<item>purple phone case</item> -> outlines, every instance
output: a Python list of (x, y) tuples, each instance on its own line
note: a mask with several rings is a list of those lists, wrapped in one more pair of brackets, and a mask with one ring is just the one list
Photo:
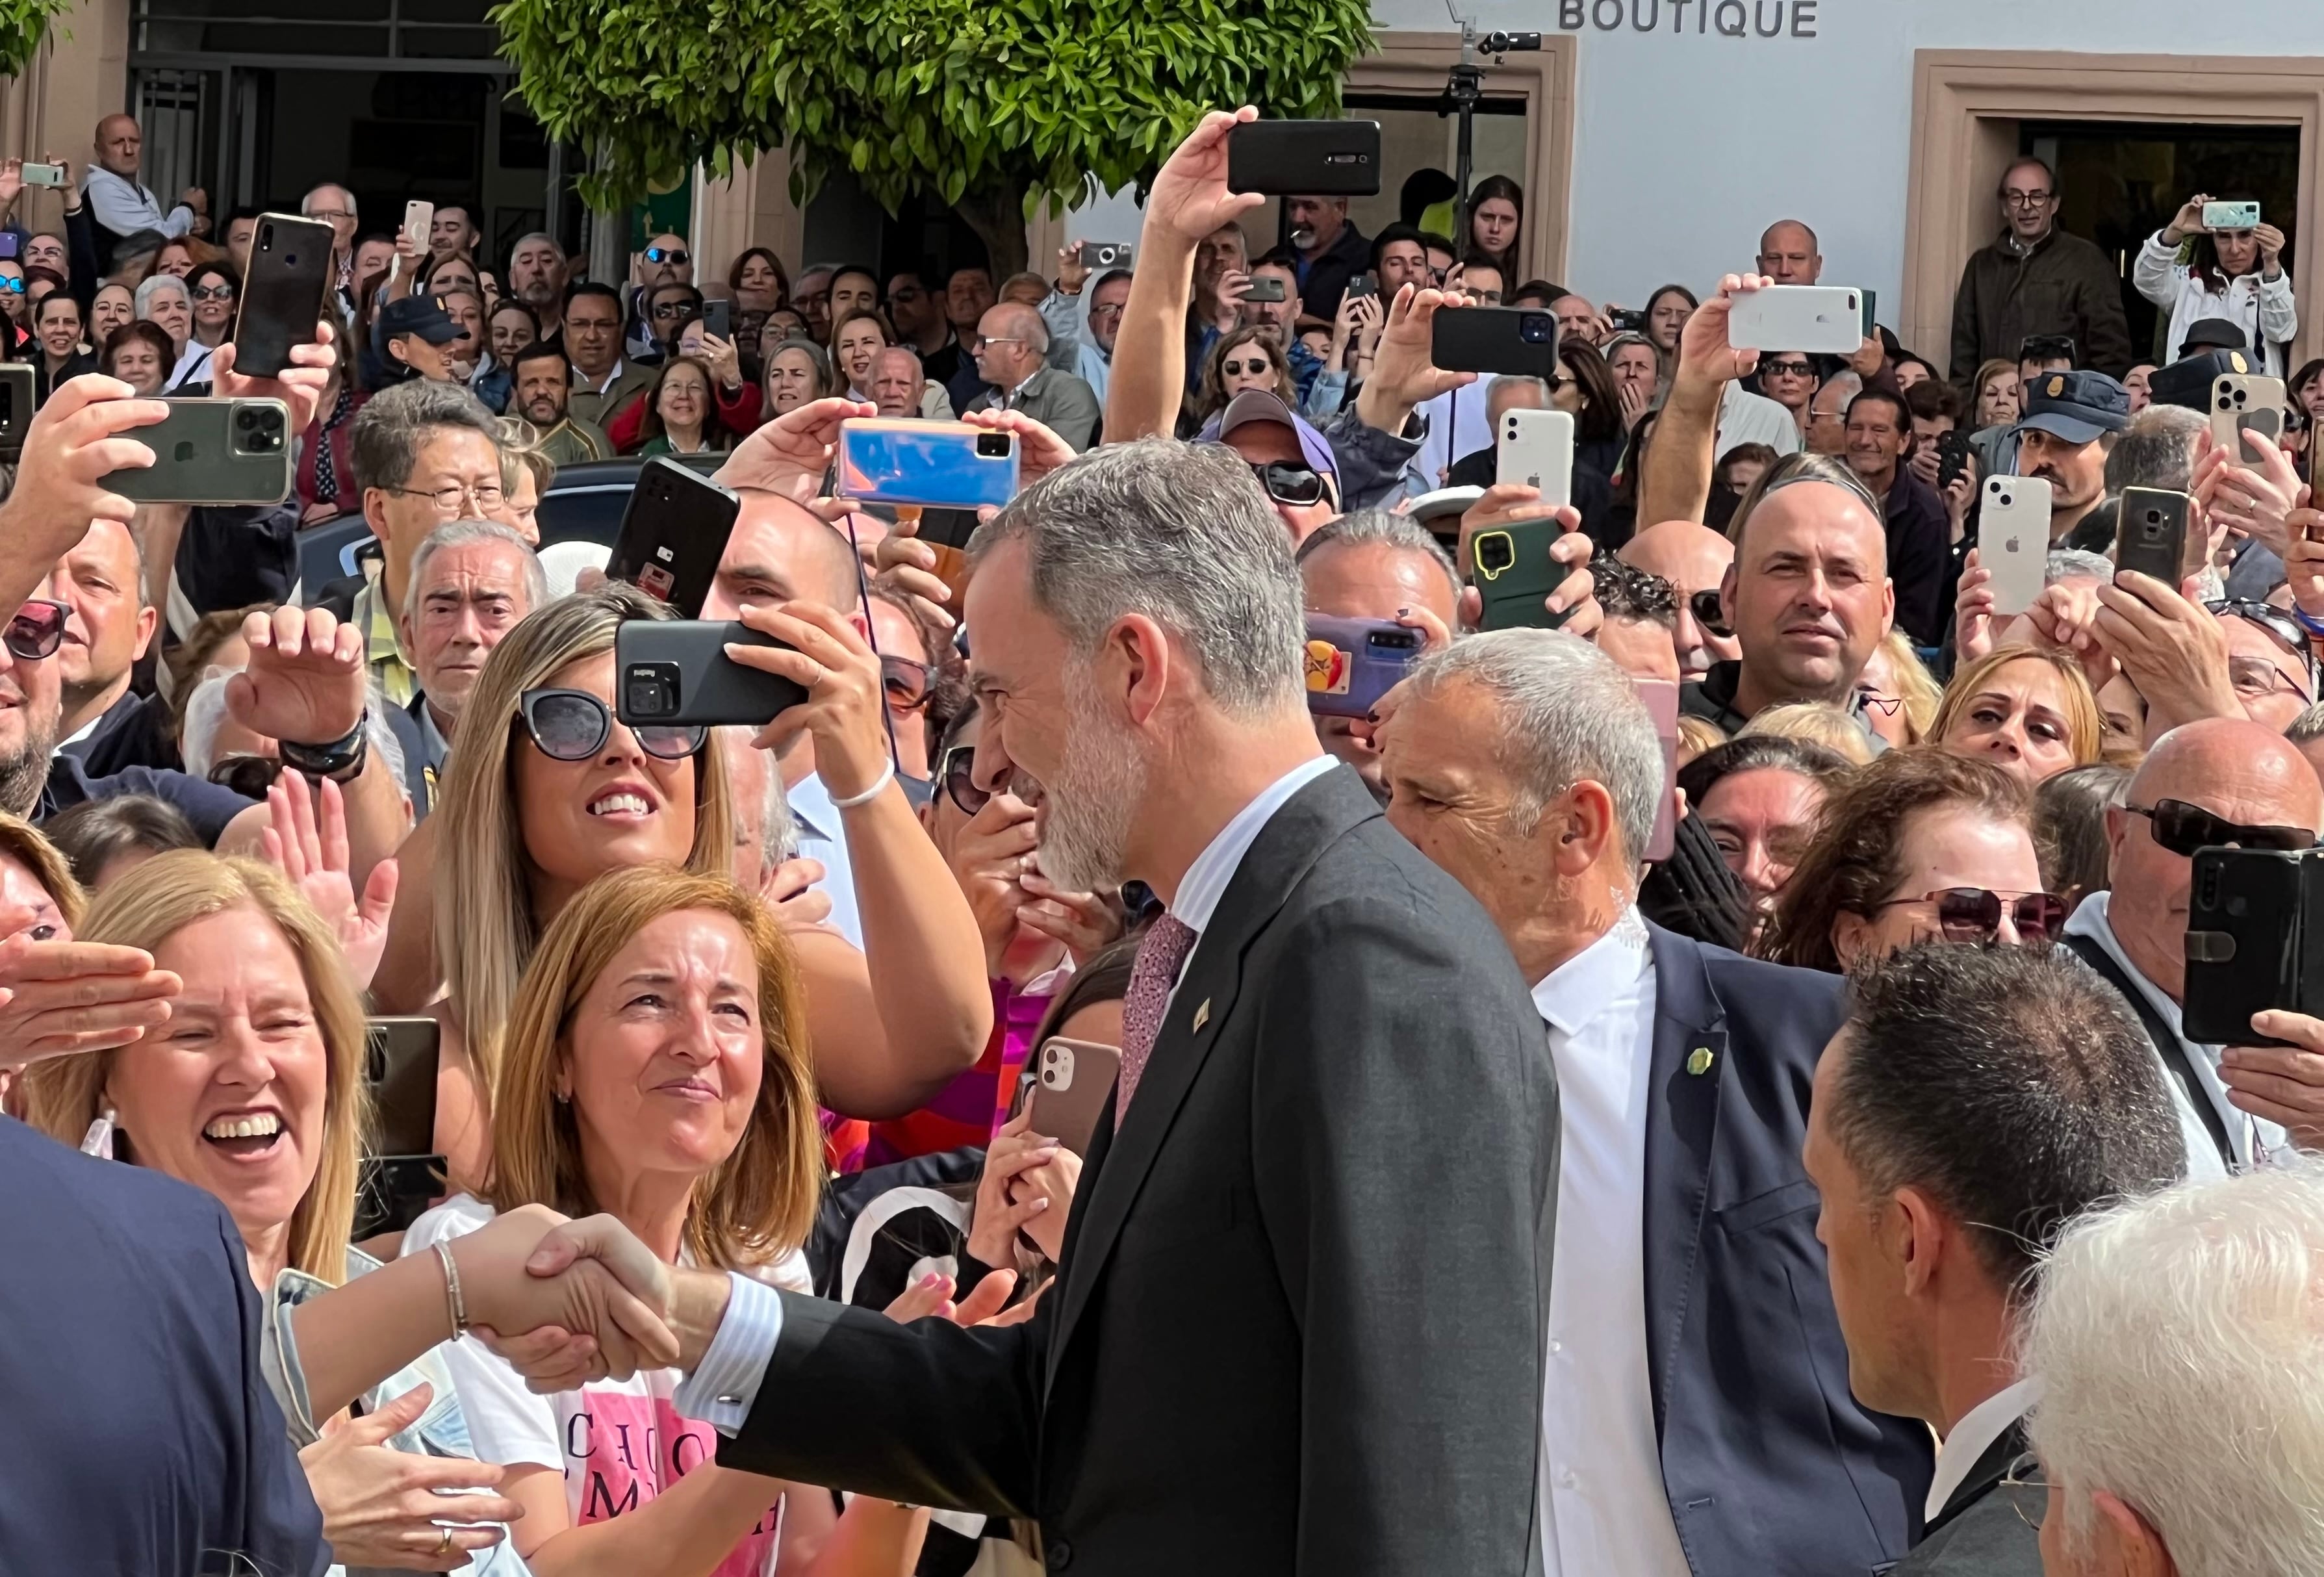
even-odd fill
[(1425, 638), (1420, 631), (1388, 621), (1337, 617), (1310, 613), (1306, 618), (1305, 686), (1310, 714), (1357, 717), (1367, 716), (1379, 698), (1401, 680), (1424, 650)]

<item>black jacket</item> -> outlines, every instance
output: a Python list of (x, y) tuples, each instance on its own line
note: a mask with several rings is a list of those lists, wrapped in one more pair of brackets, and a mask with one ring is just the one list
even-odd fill
[(1335, 319), (1342, 296), (1352, 280), (1370, 267), (1371, 243), (1351, 221), (1345, 221), (1331, 244), (1311, 260), (1301, 258), (1300, 301), (1303, 313), (1329, 321)]
[(1027, 1325), (965, 1331), (935, 1319), (901, 1326), (873, 1313), (783, 1294), (783, 1327), (752, 1413), (718, 1452), (721, 1464), (918, 1503), (1039, 1518), (1048, 1569), (1141, 1577), (1384, 1577), (1427, 1572), (1510, 1577), (1539, 1566), (1536, 1472), (1560, 1117), (1544, 1027), (1499, 935), (1475, 900), (1394, 832), (1354, 773), (1339, 768), (1305, 787), (1269, 820), (1239, 866), (1186, 967), (1124, 1126), (1115, 1134), (1110, 1102), (1081, 1177), (1056, 1284)]
[(1950, 515), (1941, 496), (1901, 462), (1883, 506), (1888, 569), (1895, 597), (1894, 622), (1919, 646), (1939, 646), (1945, 633), (1945, 611), (1951, 602), (1947, 576), (1950, 567)]
[(1923, 1539), (1894, 1571), (1890, 1577), (2043, 1577), (2038, 1526), (2044, 1509), (2044, 1491), (2000, 1485), (2009, 1468), (2029, 1450), (2021, 1427), (2014, 1425), (1993, 1443), (1950, 1497)]

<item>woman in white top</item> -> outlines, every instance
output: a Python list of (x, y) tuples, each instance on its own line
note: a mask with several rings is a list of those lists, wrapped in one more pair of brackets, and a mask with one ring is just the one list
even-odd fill
[[(2216, 199), (2199, 193), (2189, 199), (2171, 223), (2144, 243), (2133, 270), (2134, 284), (2149, 301), (2170, 312), (2164, 362), (2178, 361), (2188, 329), (2200, 319), (2224, 318), (2240, 326), (2266, 373), (2281, 377), (2284, 373), (2283, 347), (2296, 337), (2298, 324), (2292, 289), (2280, 261), (2285, 237), (2277, 227), (2264, 223), (2249, 229), (2210, 231), (2203, 225), (2203, 206)], [(2190, 235), (2195, 241), (2189, 263), (2179, 262), (2181, 247)]]
[[(785, 936), (760, 903), (726, 877), (646, 865), (610, 872), (580, 891), (548, 929), (520, 988), (505, 1037), (503, 1076), (493, 1113), (493, 1160), (482, 1197), (461, 1194), (420, 1218), (404, 1239), (407, 1257), (482, 1227), (499, 1212), (535, 1204), (574, 1213), (610, 1212), (665, 1261), (715, 1266), (805, 1292), (809, 1285), (800, 1246), (811, 1226), (821, 1182), (821, 1146), (801, 985)], [(771, 1577), (778, 1566), (814, 1577), (907, 1576), (918, 1554), (926, 1514), (860, 1496), (835, 1519), (830, 1493), (716, 1466), (715, 1432), (674, 1410), (678, 1370), (651, 1370), (548, 1397), (533, 1395), (513, 1368), (470, 1336), (446, 1356), (480, 1457), (507, 1465), (503, 1491), (525, 1509), (512, 1537), (535, 1572), (622, 1572), (638, 1577)]]

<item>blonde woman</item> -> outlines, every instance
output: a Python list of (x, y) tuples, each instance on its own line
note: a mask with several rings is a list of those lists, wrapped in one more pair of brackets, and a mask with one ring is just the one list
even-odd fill
[[(606, 1210), (665, 1262), (719, 1268), (807, 1291), (802, 1255), (821, 1185), (820, 1138), (799, 980), (784, 936), (762, 906), (728, 879), (662, 867), (618, 870), (588, 885), (549, 927), (508, 1017), (491, 1175), (480, 1195), (459, 1194), (415, 1222), (403, 1244), (409, 1257), (488, 1225), (501, 1213), (539, 1204), (573, 1214)], [(598, 1571), (659, 1577), (770, 1577), (779, 1567), (819, 1577), (910, 1572), (925, 1532), (924, 1514), (859, 1496), (835, 1522), (828, 1492), (716, 1466), (715, 1431), (674, 1411), (678, 1370), (655, 1370), (547, 1397), (534, 1395), (507, 1361), (469, 1337), (445, 1352), (482, 1456), (507, 1466), (506, 1490), (524, 1509), (513, 1543), (540, 1576)]]
[(1796, 702), (1763, 708), (1738, 731), (1736, 738), (1775, 737), (1801, 741), (1831, 750), (1853, 765), (1863, 766), (1874, 758), (1873, 740), (1853, 716), (1836, 705), (1829, 702)]
[(1858, 678), (1857, 689), (1866, 723), (1892, 747), (1921, 742), (1932, 724), (1944, 692), (1915, 654), (1910, 637), (1904, 631), (1893, 628), (1874, 650)]
[(2104, 724), (2098, 704), (2077, 657), (2052, 647), (2007, 647), (1960, 668), (1945, 692), (1927, 737), (1956, 752), (1987, 757), (2020, 779), (2029, 790), (2056, 773), (2098, 762), (2103, 748)]

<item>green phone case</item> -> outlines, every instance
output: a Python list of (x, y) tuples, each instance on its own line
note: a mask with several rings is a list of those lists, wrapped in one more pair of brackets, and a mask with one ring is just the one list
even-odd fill
[(128, 468), (111, 473), (103, 481), (108, 489), (134, 501), (213, 505), (272, 505), (282, 503), (290, 493), (295, 435), (288, 429), (288, 410), (283, 401), (269, 398), (169, 399), (170, 415), (160, 424), (129, 429), (121, 435), (146, 444), (154, 452), (155, 463), (151, 468)]
[(1550, 613), (1544, 601), (1571, 572), (1550, 558), (1549, 549), (1563, 530), (1554, 520), (1539, 520), (1489, 528), (1476, 532), (1470, 542), (1470, 574), (1482, 598), (1482, 630), (1521, 628), (1557, 629), (1566, 615)]

